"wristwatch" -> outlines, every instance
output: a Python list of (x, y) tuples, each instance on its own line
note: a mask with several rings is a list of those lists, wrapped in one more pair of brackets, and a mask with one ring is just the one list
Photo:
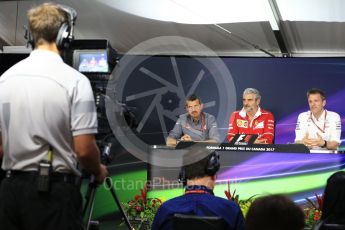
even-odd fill
[(327, 146), (327, 141), (325, 140), (323, 141), (325, 142), (324, 145), (321, 146), (321, 148), (326, 148)]

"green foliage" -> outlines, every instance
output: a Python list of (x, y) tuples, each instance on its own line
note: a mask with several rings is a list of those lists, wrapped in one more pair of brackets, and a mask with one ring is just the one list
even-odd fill
[(249, 209), (254, 200), (255, 195), (253, 196), (252, 196), (246, 200), (239, 200), (239, 202), (238, 203), (245, 218), (245, 216), (246, 216)]
[(147, 198), (147, 186), (145, 185), (144, 189), (140, 189), (140, 194), (134, 196), (134, 198), (126, 203), (122, 203), (123, 207), (128, 218), (132, 225), (133, 225), (134, 229), (150, 229), (150, 225), (151, 226), (156, 213), (162, 202), (159, 198)]
[(245, 200), (240, 200), (239, 194), (236, 194), (236, 190), (235, 188), (232, 194), (230, 188), (230, 183), (228, 180), (228, 189), (224, 191), (225, 194), (228, 200), (232, 200), (233, 201), (239, 205), (244, 216), (246, 216), (247, 213), (249, 208), (254, 200), (254, 199), (256, 195), (254, 195)]
[(316, 200), (316, 202), (315, 202), (308, 198), (305, 198), (309, 207), (304, 208), (305, 218), (306, 227), (312, 228), (320, 219), (322, 214), (323, 199), (323, 195), (321, 195), (315, 194)]

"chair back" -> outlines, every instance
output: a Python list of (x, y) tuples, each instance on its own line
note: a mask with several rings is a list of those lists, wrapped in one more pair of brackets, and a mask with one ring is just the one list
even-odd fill
[(192, 215), (178, 214), (174, 214), (173, 218), (173, 222), (174, 230), (199, 229), (197, 230), (225, 230), (227, 225), (223, 218), (215, 216), (198, 216)]
[(323, 224), (322, 228), (320, 229), (323, 230), (345, 230), (345, 225), (337, 224)]
[(345, 225), (340, 224), (336, 224), (326, 223), (325, 222), (321, 220), (322, 221), (317, 222), (317, 224), (315, 224), (312, 230), (345, 230)]

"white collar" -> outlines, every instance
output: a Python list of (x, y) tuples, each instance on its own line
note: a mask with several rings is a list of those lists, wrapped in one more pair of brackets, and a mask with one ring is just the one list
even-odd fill
[(60, 55), (52, 51), (41, 49), (35, 49), (30, 53), (30, 57), (42, 59), (48, 59), (46, 58), (53, 59), (63, 62), (63, 61)]
[[(262, 114), (261, 109), (259, 106), (258, 109), (255, 114), (253, 118), (254, 119), (258, 117)], [(244, 118), (245, 118), (247, 114), (244, 108), (242, 108), (242, 109), (239, 113), (240, 116)]]
[(310, 111), (310, 115), (315, 121), (320, 122), (318, 121), (323, 121), (325, 118), (327, 113), (325, 108), (323, 112), (320, 116), (318, 120), (310, 110), (309, 113)]

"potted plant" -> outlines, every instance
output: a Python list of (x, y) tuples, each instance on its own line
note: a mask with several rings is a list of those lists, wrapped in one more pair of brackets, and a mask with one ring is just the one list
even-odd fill
[(134, 229), (144, 230), (149, 229), (151, 229), (151, 226), (155, 215), (162, 202), (159, 198), (147, 198), (147, 185), (145, 185), (143, 189), (140, 189), (140, 194), (135, 195), (134, 198), (126, 203), (122, 203), (124, 209), (126, 214), (127, 215), (130, 222)]
[(230, 188), (230, 183), (228, 180), (228, 189), (224, 191), (225, 194), (228, 200), (231, 200), (235, 202), (239, 205), (244, 216), (246, 216), (247, 213), (249, 208), (254, 200), (254, 197), (257, 195), (254, 195), (245, 200), (240, 200), (239, 195), (240, 194), (236, 194), (236, 190), (235, 188), (232, 194)]
[(316, 202), (315, 202), (308, 198), (305, 198), (308, 204), (309, 205), (305, 208), (304, 208), (306, 227), (308, 228), (312, 228), (316, 223), (316, 222), (320, 220), (322, 212), (323, 199), (323, 195), (321, 195), (315, 194), (316, 200)]

